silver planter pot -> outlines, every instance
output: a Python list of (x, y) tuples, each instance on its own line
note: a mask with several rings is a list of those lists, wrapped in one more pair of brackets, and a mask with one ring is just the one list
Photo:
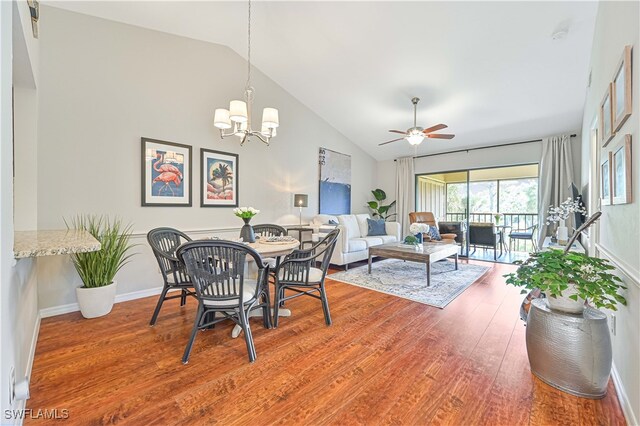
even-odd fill
[(595, 399), (605, 397), (612, 363), (612, 350), (606, 315), (600, 311), (587, 306), (580, 314), (568, 314), (550, 309), (544, 299), (536, 299), (532, 301), (527, 321), (526, 338), (527, 350), (532, 373), (546, 383), (556, 388), (577, 396)]

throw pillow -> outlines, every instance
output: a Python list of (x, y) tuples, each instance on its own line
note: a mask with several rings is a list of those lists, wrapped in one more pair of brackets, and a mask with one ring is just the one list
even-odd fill
[(367, 219), (368, 229), (367, 236), (381, 236), (386, 235), (385, 223), (384, 219)]
[(437, 241), (441, 241), (442, 239), (441, 235), (440, 235), (438, 227), (434, 226), (435, 225), (430, 225), (427, 234), (431, 239), (432, 240)]

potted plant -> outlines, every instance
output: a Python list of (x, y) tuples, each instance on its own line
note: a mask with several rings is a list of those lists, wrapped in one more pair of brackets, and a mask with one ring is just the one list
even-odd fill
[(614, 268), (607, 260), (593, 257), (580, 253), (554, 249), (533, 253), (525, 262), (519, 262), (520, 266), (516, 272), (505, 275), (507, 284), (523, 288), (522, 294), (535, 289), (540, 289), (546, 296), (549, 307), (553, 310), (577, 314), (583, 312), (585, 299), (594, 307), (615, 310), (618, 303), (626, 305), (626, 299), (618, 293), (621, 289), (625, 289), (620, 278), (610, 272)]
[(385, 191), (381, 189), (376, 189), (371, 191), (376, 201), (369, 201), (368, 205), (372, 212), (372, 217), (377, 218), (383, 219), (386, 221), (390, 219), (394, 216), (396, 216), (396, 213), (389, 213), (389, 210), (395, 205), (396, 201), (392, 201), (389, 205), (383, 205), (383, 203), (387, 197)]
[(260, 211), (252, 207), (239, 207), (233, 209), (233, 213), (244, 221), (244, 224), (241, 230), (240, 236), (244, 242), (255, 243), (255, 236), (253, 228), (249, 223), (252, 217), (260, 213)]
[(581, 205), (579, 197), (573, 200), (570, 196), (557, 207), (551, 206), (548, 209), (546, 221), (547, 225), (556, 224), (556, 232), (555, 239), (560, 244), (566, 244), (568, 237), (568, 229), (565, 222), (569, 217), (572, 214), (578, 213), (582, 215), (586, 215), (586, 209)]
[(86, 318), (93, 318), (107, 315), (112, 309), (116, 292), (117, 284), (114, 278), (117, 273), (129, 260), (134, 254), (128, 254), (133, 245), (129, 243), (132, 234), (131, 225), (124, 225), (120, 219), (111, 220), (106, 216), (86, 215), (79, 215), (71, 220), (71, 228), (87, 231), (100, 242), (102, 248), (98, 251), (83, 253), (75, 253), (71, 255), (74, 266), (84, 285), (75, 289), (82, 316)]

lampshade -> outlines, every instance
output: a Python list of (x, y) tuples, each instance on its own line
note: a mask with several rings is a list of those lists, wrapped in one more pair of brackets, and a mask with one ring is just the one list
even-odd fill
[(279, 125), (279, 117), (278, 110), (274, 108), (264, 108), (263, 111), (262, 126), (269, 128), (277, 128)]
[(424, 140), (424, 136), (420, 134), (415, 134), (411, 135), (406, 137), (406, 138), (411, 145), (418, 145)]
[(294, 197), (294, 206), (297, 207), (308, 207), (308, 195), (306, 194), (295, 194)]
[(237, 122), (247, 122), (247, 106), (244, 101), (236, 100), (232, 100), (230, 103), (229, 113), (230, 115), (230, 119)]
[(232, 127), (232, 124), (229, 115), (229, 111), (225, 109), (216, 109), (214, 116), (214, 126), (220, 129), (228, 129)]

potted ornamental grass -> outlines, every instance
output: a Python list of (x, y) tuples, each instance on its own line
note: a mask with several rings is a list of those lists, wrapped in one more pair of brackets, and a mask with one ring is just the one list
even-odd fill
[(127, 263), (134, 254), (129, 252), (133, 246), (130, 242), (132, 232), (130, 223), (126, 225), (119, 219), (110, 219), (106, 216), (88, 215), (79, 215), (71, 219), (70, 223), (65, 222), (68, 228), (87, 231), (100, 242), (102, 248), (98, 251), (82, 253), (74, 253), (71, 257), (75, 268), (83, 282), (83, 286), (76, 288), (76, 294), (82, 315), (86, 318), (93, 318), (106, 315), (111, 311), (114, 303), (117, 285), (115, 275)]

